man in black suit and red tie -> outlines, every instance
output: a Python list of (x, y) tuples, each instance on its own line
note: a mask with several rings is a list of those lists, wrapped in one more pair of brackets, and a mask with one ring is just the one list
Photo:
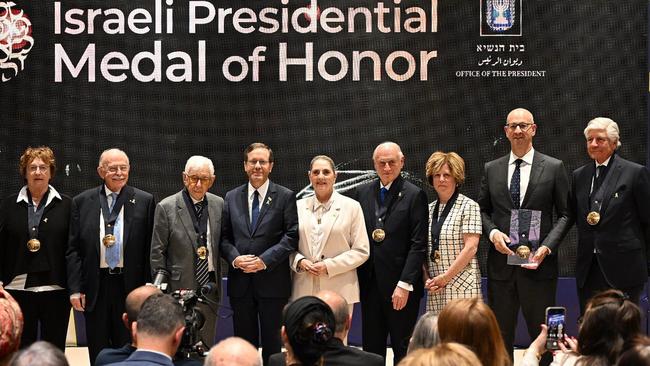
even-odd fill
[(575, 170), (572, 175), (572, 189), (569, 201), (570, 209), (570, 223), (576, 222), (578, 234), (578, 244), (576, 268), (576, 279), (581, 310), (584, 315), (585, 304), (593, 295), (605, 289), (616, 288), (627, 294), (634, 302), (638, 303), (645, 283), (648, 279), (647, 260), (647, 251), (650, 246), (650, 176), (647, 168), (625, 159), (615, 152), (621, 144), (618, 124), (609, 118), (599, 117), (590, 121), (584, 131), (587, 144), (587, 151), (592, 161)]
[(417, 319), (420, 301), (423, 294), (422, 269), (425, 257), (428, 223), (428, 208), (426, 195), (423, 190), (401, 177), (401, 171), (404, 165), (404, 156), (399, 146), (392, 142), (386, 142), (377, 146), (373, 154), (373, 163), (379, 179), (358, 188), (356, 197), (362, 206), (370, 243), (370, 258), (357, 269), (359, 279), (362, 310), (362, 334), (364, 351), (375, 353), (385, 358), (387, 336), (390, 335), (390, 341), (394, 356), (394, 364), (398, 363), (406, 354), (410, 337)]
[[(522, 108), (516, 108), (508, 114), (504, 131), (511, 145), (511, 153), (485, 164), (478, 201), (480, 206), (484, 233), (491, 243), (488, 253), (487, 270), (489, 304), (496, 316), (507, 350), (512, 357), (515, 331), (519, 308), (523, 313), (531, 340), (539, 334), (539, 327), (544, 321), (546, 307), (554, 305), (558, 273), (558, 248), (567, 225), (567, 201), (569, 186), (568, 176), (562, 161), (543, 154), (533, 148), (533, 141), (537, 128), (532, 113)], [(540, 218), (538, 248), (532, 253), (531, 264), (511, 265), (507, 263), (508, 256), (516, 255), (510, 247), (511, 214), (513, 209), (535, 210)], [(518, 240), (529, 233), (523, 231), (517, 232)], [(546, 356), (542, 364), (550, 362), (550, 357)], [(557, 220), (554, 224), (553, 217), (555, 211)]]
[(249, 179), (247, 183), (226, 193), (222, 225), (222, 235), (220, 247), (221, 255), (230, 266), (227, 290), (233, 312), (234, 335), (245, 339), (256, 347), (260, 346), (259, 334), (261, 330), (261, 341), (263, 360), (266, 365), (271, 354), (280, 352), (281, 346), (280, 330), (282, 323), (282, 312), (290, 296), (292, 283), (290, 274), (289, 255), (298, 248), (298, 222), (295, 193), (290, 190), (267, 179), (274, 166), (272, 150), (266, 145), (261, 143), (253, 143), (245, 149), (243, 165)]
[(155, 206), (155, 201), (151, 194), (127, 185), (130, 169), (129, 160), (126, 153), (118, 149), (110, 149), (102, 152), (97, 171), (103, 181), (102, 185), (85, 191), (73, 198), (68, 247), (66, 254), (70, 300), (74, 309), (85, 313), (86, 333), (91, 365), (101, 349), (122, 347), (131, 338), (122, 323), (122, 317), (126, 295), (134, 289), (150, 281), (149, 256)]

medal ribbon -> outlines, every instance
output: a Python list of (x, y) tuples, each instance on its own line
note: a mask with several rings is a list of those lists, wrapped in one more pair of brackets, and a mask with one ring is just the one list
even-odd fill
[(458, 190), (455, 191), (445, 206), (442, 213), (438, 219), (438, 217), (440, 202), (439, 200), (437, 201), (432, 215), (431, 222), (431, 240), (432, 246), (431, 253), (435, 253), (435, 252), (439, 247), (439, 238), (441, 231), (441, 229), (445, 221), (459, 194)]
[(28, 206), (28, 228), (30, 240), (38, 238), (39, 226), (49, 194), (49, 188), (43, 196), (38, 207), (34, 211), (34, 205), (30, 191), (27, 188)]
[(127, 199), (126, 194), (123, 195), (124, 189), (122, 189), (116, 200), (111, 211), (108, 206), (108, 201), (106, 196), (104, 187), (102, 186), (100, 189), (100, 207), (101, 207), (104, 224), (105, 231), (105, 235), (114, 234), (114, 229), (115, 223), (124, 204)]
[[(607, 173), (601, 183), (596, 192), (593, 193), (590, 197), (590, 207), (592, 211), (599, 213), (601, 209), (606, 189), (607, 189), (610, 178), (613, 174)], [(613, 160), (610, 160), (609, 165), (611, 166)], [(614, 155), (611, 156), (614, 157)]]
[(198, 218), (193, 202), (188, 193), (187, 190), (183, 190), (183, 197), (187, 208), (189, 212), (191, 212), (190, 216), (197, 236), (197, 241), (195, 249), (202, 246), (207, 246), (207, 226), (209, 214), (207, 208), (207, 195), (205, 196), (202, 204), (206, 205), (203, 210), (200, 219)]

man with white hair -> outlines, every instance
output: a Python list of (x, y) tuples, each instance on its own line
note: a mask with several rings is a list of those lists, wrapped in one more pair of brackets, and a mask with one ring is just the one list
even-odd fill
[(230, 337), (221, 341), (212, 348), (205, 360), (204, 366), (261, 366), (261, 358), (256, 348), (247, 341), (239, 337)]
[(619, 289), (628, 295), (637, 304), (648, 276), (647, 261), (647, 251), (650, 246), (650, 175), (646, 167), (624, 159), (615, 152), (621, 146), (618, 124), (609, 118), (599, 117), (590, 121), (584, 131), (587, 144), (587, 152), (593, 161), (575, 170), (572, 175), (572, 188), (569, 202), (570, 208), (569, 223), (575, 222), (578, 232), (578, 244), (576, 266), (576, 280), (581, 310), (584, 315), (586, 301), (599, 291), (611, 288)]
[(179, 192), (162, 200), (156, 207), (151, 247), (151, 268), (154, 274), (162, 272), (168, 275), (170, 291), (181, 289), (197, 290), (211, 282), (216, 290), (207, 294), (209, 304), (198, 302), (197, 307), (205, 317), (205, 322), (199, 331), (203, 342), (208, 348), (214, 344), (217, 317), (216, 313), (217, 305), (220, 299), (220, 273), (219, 250), (221, 227), (220, 223), (224, 204), (222, 198), (208, 192), (215, 180), (214, 166), (211, 160), (202, 156), (193, 156), (188, 159), (182, 177), (185, 188)]

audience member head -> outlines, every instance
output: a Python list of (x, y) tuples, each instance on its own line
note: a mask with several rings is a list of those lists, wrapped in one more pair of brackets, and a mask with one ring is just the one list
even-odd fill
[(630, 301), (625, 294), (618, 290), (610, 289), (597, 294), (588, 301), (578, 335), (578, 350), (582, 358), (581, 363), (592, 365), (611, 365), (615, 363), (619, 355), (626, 349), (632, 346), (633, 342), (641, 333), (640, 329), (641, 313), (637, 305)]
[(64, 353), (60, 349), (49, 343), (44, 341), (38, 341), (17, 353), (11, 361), (10, 366), (32, 366), (36, 365), (41, 366), (68, 366), (68, 363)]
[(282, 331), (282, 337), (288, 352), (287, 359), (294, 359), (304, 366), (308, 366), (317, 365), (326, 349), (327, 345), (334, 336), (335, 322), (334, 316), (329, 306), (319, 298), (312, 296), (305, 296), (294, 301), (285, 307)]
[(23, 329), (23, 317), (22, 312), (18, 304), (8, 292), (6, 292), (0, 285), (0, 366), (6, 365), (16, 350), (18, 350)]
[(184, 314), (181, 305), (173, 298), (169, 295), (161, 294), (155, 294), (148, 297), (144, 302), (136, 321), (132, 326), (132, 334), (135, 342), (139, 348), (153, 350), (165, 353), (171, 356), (175, 354), (178, 347), (182, 339), (184, 328)]
[(335, 331), (335, 337), (344, 340), (346, 339), (351, 325), (351, 318), (347, 301), (340, 295), (334, 291), (326, 290), (321, 290), (315, 295), (328, 305), (333, 312), (336, 323), (334, 333)]
[(432, 348), (422, 348), (409, 353), (399, 364), (399, 366), (481, 366), (481, 362), (475, 354), (468, 348), (462, 344), (450, 342), (452, 343), (444, 343), (437, 345)]
[(163, 294), (157, 287), (150, 285), (143, 285), (131, 291), (128, 295), (125, 301), (125, 312), (122, 316), (123, 321), (127, 329), (131, 330), (131, 324), (137, 320), (138, 316), (143, 304), (151, 295), (158, 294)]
[(408, 349), (408, 353), (423, 348), (430, 348), (438, 344), (440, 341), (438, 330), (438, 316), (431, 312), (428, 312), (420, 317), (414, 328), (410, 341)]
[(438, 328), (441, 342), (457, 342), (465, 345), (474, 351), (484, 366), (505, 366), (511, 363), (509, 356), (506, 351), (495, 316), (491, 309), (479, 298), (453, 300), (444, 307), (438, 318)]
[(257, 350), (254, 346), (244, 339), (237, 337), (230, 337), (221, 341), (211, 348), (204, 362), (204, 366), (261, 366), (261, 359)]

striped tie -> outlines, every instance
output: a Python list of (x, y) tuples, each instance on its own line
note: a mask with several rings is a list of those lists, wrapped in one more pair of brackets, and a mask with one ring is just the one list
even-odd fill
[[(208, 261), (206, 256), (206, 259), (200, 259), (197, 254), (196, 261), (196, 279), (199, 286), (200, 287), (208, 283), (209, 282), (208, 267)], [(203, 200), (195, 204), (195, 209), (198, 220), (201, 219), (204, 208)], [(199, 243), (199, 246), (205, 245), (202, 239)]]

